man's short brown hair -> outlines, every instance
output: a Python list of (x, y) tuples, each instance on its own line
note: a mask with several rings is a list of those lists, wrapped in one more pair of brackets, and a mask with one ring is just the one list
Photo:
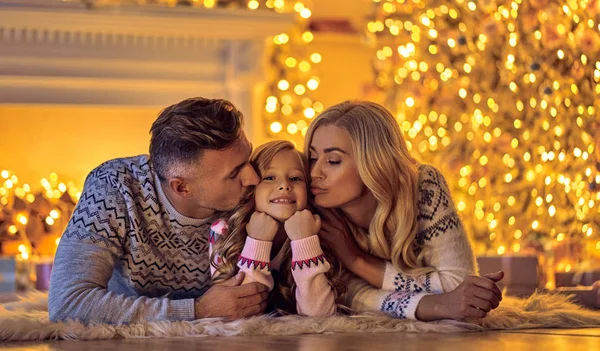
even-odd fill
[(197, 97), (187, 99), (166, 108), (161, 112), (151, 128), (150, 159), (157, 174), (162, 181), (174, 176), (183, 176), (183, 174), (171, 174), (170, 165), (190, 165), (196, 162), (201, 156), (204, 150), (220, 150), (224, 149), (238, 139), (243, 133), (242, 129), (243, 117), (241, 112), (229, 101), (222, 99), (209, 99)]

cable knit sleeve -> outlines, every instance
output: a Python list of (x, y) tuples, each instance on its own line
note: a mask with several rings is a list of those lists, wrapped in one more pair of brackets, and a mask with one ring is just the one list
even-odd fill
[(292, 257), (292, 274), (296, 283), (296, 289), (295, 293), (297, 310), (298, 314), (309, 316), (324, 316), (333, 315), (336, 311), (335, 295), (325, 275), (330, 270), (330, 265), (325, 258), (317, 234), (303, 239), (291, 241)]
[(355, 276), (349, 280), (348, 302), (356, 311), (373, 311), (378, 310), (394, 317), (414, 319), (417, 306), (422, 297), (429, 294), (437, 294), (454, 290), (468, 275), (476, 273), (476, 266), (472, 248), (452, 200), (448, 186), (442, 174), (432, 166), (422, 165), (419, 171), (418, 231), (416, 237), (416, 243), (423, 252), (425, 265), (434, 269), (430, 272), (422, 275), (414, 276), (395, 268), (390, 261), (386, 263), (382, 288), (378, 290)]
[[(243, 284), (247, 284), (253, 282), (258, 282), (268, 287), (270, 292), (274, 286), (274, 282), (271, 271), (270, 257), (272, 242), (255, 240), (248, 236), (242, 251), (238, 259), (237, 265), (240, 270), (245, 273)], [(227, 235), (229, 229), (228, 228), (226, 220), (220, 219), (211, 225), (210, 236), (210, 244), (209, 251), (212, 258), (212, 253), (216, 242)], [(221, 263), (221, 257), (217, 254), (211, 267), (211, 275), (214, 275), (218, 267)]]

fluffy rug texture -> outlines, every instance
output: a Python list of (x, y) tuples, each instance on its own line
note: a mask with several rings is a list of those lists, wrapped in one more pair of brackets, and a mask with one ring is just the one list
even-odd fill
[(242, 335), (293, 335), (314, 333), (365, 332), (433, 332), (440, 333), (539, 328), (573, 328), (600, 327), (600, 312), (584, 309), (573, 303), (568, 296), (553, 294), (535, 294), (527, 299), (505, 297), (498, 308), (490, 313), (485, 319), (472, 323), (452, 321), (424, 322), (394, 319), (379, 315), (338, 316), (321, 318), (311, 318), (296, 316), (273, 317), (263, 316), (230, 322), (219, 319), (206, 319), (189, 322), (159, 322), (124, 325), (93, 324), (87, 325), (74, 321), (55, 323), (49, 321), (47, 309), (47, 295), (43, 293), (33, 293), (17, 302), (0, 305), (0, 341), (20, 341), (70, 339), (89, 340), (123, 338), (223, 336)]

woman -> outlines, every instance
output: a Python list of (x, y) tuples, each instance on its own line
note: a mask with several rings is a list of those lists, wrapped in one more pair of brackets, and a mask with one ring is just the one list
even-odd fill
[(344, 303), (356, 312), (380, 311), (399, 318), (409, 318), (427, 321), (442, 319), (462, 319), (470, 317), (485, 317), (486, 313), (497, 307), (502, 297), (496, 283), (504, 277), (502, 272), (480, 277), (474, 275), (476, 268), (472, 249), (454, 206), (444, 177), (432, 166), (418, 164), (410, 155), (397, 123), (389, 111), (377, 104), (369, 102), (344, 102), (326, 110), (318, 116), (307, 131), (305, 153), (309, 158), (311, 173), (311, 190), (316, 205), (322, 209), (323, 221), (319, 236), (332, 250), (345, 269), (353, 273), (342, 276), (348, 287)]

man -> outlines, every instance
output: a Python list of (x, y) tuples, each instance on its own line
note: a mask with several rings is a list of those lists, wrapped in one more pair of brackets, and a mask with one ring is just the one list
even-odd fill
[(267, 288), (257, 283), (240, 285), (244, 276), (236, 276), (225, 284), (211, 287), (210, 264), (208, 242), (210, 225), (221, 212), (233, 209), (250, 186), (257, 185), (259, 178), (248, 161), (251, 147), (242, 129), (242, 115), (230, 102), (217, 99), (191, 98), (168, 107), (161, 112), (151, 129), (150, 154), (112, 160), (101, 165), (88, 175), (81, 198), (61, 239), (53, 267), (49, 295), (49, 314), (52, 321), (72, 319), (84, 322), (123, 323), (164, 320), (190, 320), (207, 317), (223, 317), (234, 319), (262, 313), (266, 307)]

